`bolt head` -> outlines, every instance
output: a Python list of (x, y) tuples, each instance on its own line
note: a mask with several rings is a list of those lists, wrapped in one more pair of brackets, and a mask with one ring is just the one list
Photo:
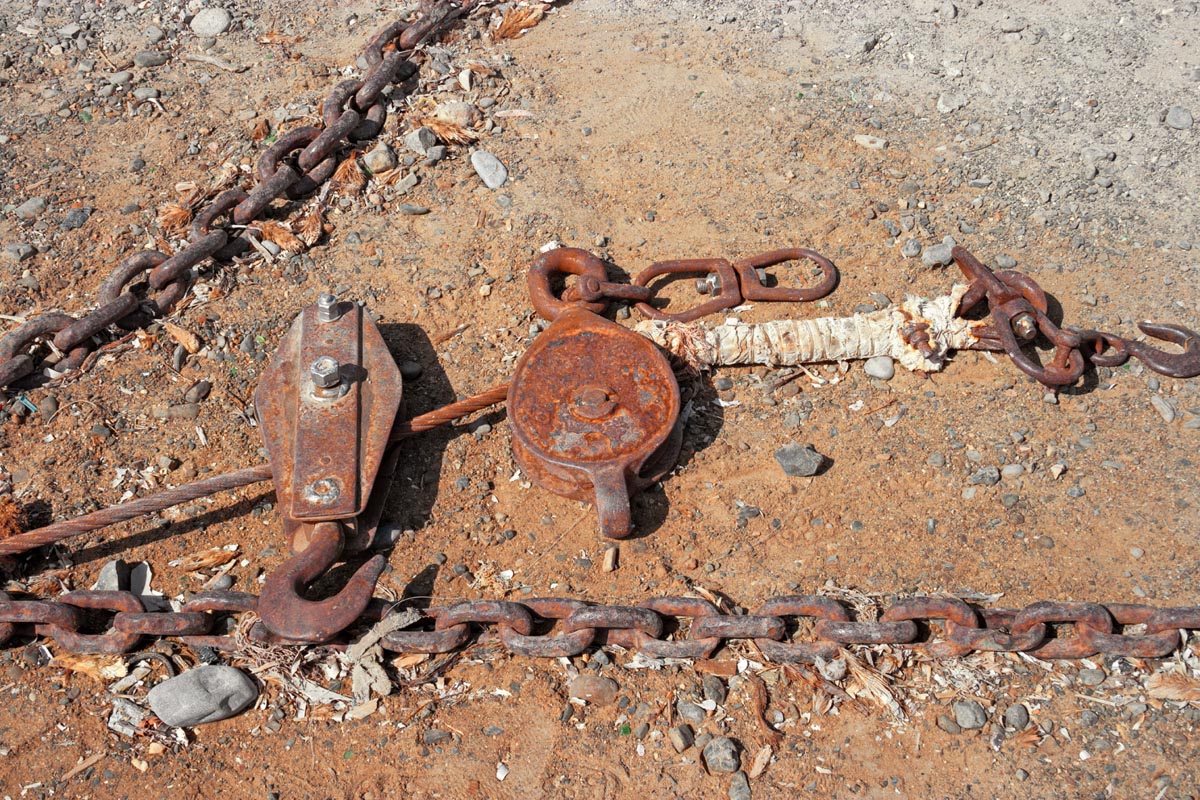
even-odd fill
[(322, 293), (317, 298), (318, 321), (325, 323), (334, 321), (339, 317), (338, 300), (335, 295), (328, 293)]
[(328, 389), (336, 386), (341, 382), (340, 365), (336, 359), (328, 356), (324, 356), (315, 360), (310, 367), (310, 376), (314, 385), (321, 389)]

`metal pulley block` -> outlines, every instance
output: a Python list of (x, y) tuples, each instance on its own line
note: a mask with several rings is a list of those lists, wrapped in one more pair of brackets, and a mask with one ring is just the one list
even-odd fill
[(255, 392), (255, 403), (273, 475), (280, 513), (293, 551), (298, 553), (265, 580), (259, 612), (265, 625), (279, 638), (324, 642), (353, 622), (363, 612), (386, 561), (378, 555), (363, 564), (340, 593), (322, 601), (305, 600), (301, 592), (346, 552), (365, 551), (375, 533), (390, 480), (378, 480), (382, 463), (387, 473), (395, 465), (395, 448), (389, 449), (389, 438), (402, 401), (402, 377), (378, 330), (359, 305), (322, 294), (317, 305), (304, 308), (282, 341)]
[(579, 297), (573, 302), (556, 298), (551, 287), (552, 277), (568, 273), (582, 276), (581, 284), (602, 287), (607, 281), (602, 262), (582, 249), (562, 248), (542, 255), (529, 270), (530, 295), (538, 312), (553, 323), (540, 334), (516, 365), (507, 401), (516, 461), (528, 478), (558, 495), (594, 502), (604, 536), (623, 539), (632, 532), (630, 495), (660, 479), (674, 466), (681, 444), (679, 389), (668, 360), (652, 342), (598, 315), (604, 306), (594, 292), (567, 291), (566, 297)]

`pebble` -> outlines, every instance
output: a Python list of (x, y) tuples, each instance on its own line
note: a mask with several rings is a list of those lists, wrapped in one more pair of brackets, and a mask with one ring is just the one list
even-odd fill
[(932, 267), (949, 265), (952, 261), (951, 250), (956, 244), (955, 240), (950, 237), (946, 237), (942, 244), (930, 246), (925, 248), (922, 254), (922, 263), (927, 266)]
[(1150, 403), (1163, 419), (1165, 423), (1170, 424), (1176, 419), (1176, 413), (1172, 405), (1160, 395), (1156, 394), (1151, 396)]
[(950, 734), (955, 735), (962, 733), (962, 729), (952, 717), (942, 714), (937, 716), (936, 723), (937, 727)]
[(131, 82), (133, 78), (133, 73), (127, 70), (114, 73), (108, 77), (111, 84), (119, 86), (124, 86)]
[(888, 140), (877, 136), (862, 134), (853, 136), (853, 141), (860, 146), (868, 149), (879, 150), (885, 149), (888, 145)]
[(921, 243), (915, 238), (909, 238), (903, 245), (901, 248), (901, 253), (904, 258), (914, 258), (920, 255), (922, 248)]
[(423, 373), (423, 368), (421, 364), (415, 361), (407, 360), (400, 363), (399, 367), (402, 378), (406, 381), (414, 381), (419, 379)]
[(751, 800), (752, 796), (750, 785), (746, 774), (741, 771), (737, 771), (733, 776), (731, 781), (728, 795), (730, 800)]
[(258, 691), (253, 681), (241, 670), (223, 665), (206, 665), (190, 670), (156, 685), (148, 693), (147, 700), (155, 715), (171, 727), (191, 727), (232, 717), (253, 703), (258, 698)]
[(133, 60), (136, 66), (144, 68), (148, 68), (161, 66), (169, 61), (169, 54), (163, 51), (151, 50), (144, 50), (136, 53)]
[(453, 734), (447, 731), (436, 729), (431, 729), (424, 732), (422, 736), (422, 740), (425, 745), (435, 745), (453, 738)]
[(1137, 547), (1130, 548), (1130, 556), (1136, 560), (1140, 560), (1144, 556), (1145, 552), (1143, 548)]
[(431, 210), (429, 207), (411, 203), (405, 202), (398, 207), (398, 213), (405, 215), (412, 215), (417, 216), (429, 214)]
[(202, 401), (207, 398), (212, 388), (212, 382), (205, 380), (199, 380), (190, 387), (184, 394), (184, 401), (187, 403), (197, 403)]
[(714, 381), (714, 387), (719, 391), (730, 391), (733, 387), (733, 381), (727, 377), (723, 376), (718, 378)]
[(34, 219), (38, 216), (46, 209), (47, 205), (46, 201), (43, 197), (37, 196), (28, 199), (17, 207), (14, 212), (16, 216), (22, 219), (30, 220)]
[(1079, 683), (1085, 686), (1097, 686), (1103, 683), (1107, 676), (1102, 669), (1090, 668), (1080, 669), (1078, 676)]
[(937, 104), (937, 110), (943, 114), (948, 114), (964, 107), (967, 103), (967, 99), (965, 94), (960, 92), (944, 92), (939, 97)]
[(954, 720), (960, 728), (967, 730), (982, 729), (987, 721), (987, 716), (981, 704), (973, 699), (968, 701), (958, 701), (953, 704)]
[(33, 257), (36, 253), (35, 248), (26, 243), (14, 243), (6, 246), (4, 250), (4, 257), (17, 263), (20, 263)]
[(83, 226), (91, 216), (92, 209), (88, 207), (81, 207), (70, 210), (59, 225), (64, 230), (75, 230)]
[[(136, 99), (141, 100), (146, 100), (159, 97), (160, 93), (159, 90), (153, 87), (147, 87), (143, 86), (134, 90), (133, 94)], [(137, 161), (141, 159), (135, 159), (134, 164), (134, 171), (139, 171), (145, 167), (144, 161), (138, 166)]]
[(1192, 112), (1188, 109), (1181, 106), (1172, 106), (1166, 113), (1165, 118), (1165, 122), (1168, 127), (1178, 130), (1186, 130), (1191, 128), (1194, 122)]
[(779, 463), (786, 475), (793, 477), (808, 477), (816, 475), (825, 464), (826, 458), (814, 449), (811, 444), (801, 444), (793, 442), (786, 445), (775, 451), (774, 456)]
[(885, 381), (891, 380), (895, 375), (894, 362), (890, 356), (876, 356), (867, 360), (864, 365), (864, 370), (867, 375), (874, 378)]
[(714, 737), (704, 746), (703, 753), (704, 760), (710, 771), (718, 773), (733, 773), (738, 771), (740, 767), (740, 759), (736, 743), (728, 737)]
[(392, 170), (398, 165), (398, 160), (395, 154), (387, 143), (381, 142), (363, 156), (363, 163), (372, 174), (378, 174)]
[(685, 723), (671, 728), (668, 732), (668, 737), (673, 747), (677, 753), (682, 753), (693, 746), (695, 739), (693, 730), (691, 726)]
[(617, 682), (609, 678), (596, 675), (579, 675), (570, 681), (568, 689), (570, 696), (577, 699), (582, 699), (597, 706), (604, 706), (611, 705), (615, 701), (619, 688)]
[(709, 700), (719, 705), (723, 704), (726, 701), (727, 691), (725, 684), (720, 677), (710, 674), (705, 674), (702, 680), (703, 693), (705, 700)]
[(694, 703), (680, 699), (677, 703), (676, 710), (680, 718), (690, 723), (699, 724), (703, 723), (707, 717), (707, 713), (705, 709)]
[(987, 466), (974, 473), (969, 477), (968, 482), (971, 485), (994, 486), (1000, 481), (1000, 471), (994, 466)]
[(405, 147), (414, 152), (421, 155), (426, 155), (429, 150), (437, 144), (437, 137), (433, 130), (425, 125), (417, 128), (405, 135), (403, 140)]
[(1025, 467), (1021, 464), (1014, 463), (1004, 465), (1000, 471), (1002, 476), (1006, 478), (1013, 478), (1021, 476), (1025, 471)]
[(495, 156), (485, 150), (477, 150), (471, 154), (471, 162), (477, 174), (487, 187), (494, 190), (500, 188), (506, 183), (508, 175), (506, 168)]
[(214, 37), (227, 32), (232, 23), (232, 18), (229, 12), (220, 8), (204, 8), (195, 14), (189, 24), (193, 32), (199, 37)]
[(457, 101), (447, 101), (439, 104), (434, 110), (434, 116), (463, 128), (470, 129), (479, 121), (481, 116), (477, 108), (469, 102)]
[(1020, 731), (1025, 729), (1029, 723), (1030, 719), (1027, 707), (1023, 704), (1018, 703), (1010, 706), (1005, 710), (1004, 717), (1004, 721), (1006, 726), (1015, 730)]

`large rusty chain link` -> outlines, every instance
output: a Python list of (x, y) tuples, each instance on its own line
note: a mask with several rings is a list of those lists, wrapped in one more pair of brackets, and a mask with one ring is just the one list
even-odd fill
[[(415, 47), (472, 6), (470, 1), (458, 4), (445, 0), (427, 5), (424, 15), (415, 22), (396, 20), (380, 31), (363, 49), (368, 68), (363, 78), (339, 82), (322, 103), (322, 125), (301, 127), (284, 133), (259, 156), (254, 173), (255, 184), (246, 190), (235, 188), (221, 193), (195, 214), (187, 244), (172, 256), (148, 249), (125, 257), (99, 285), (96, 308), (78, 318), (56, 310), (32, 316), (0, 338), (0, 390), (50, 365), (60, 374), (79, 368), (95, 344), (92, 339), (114, 325), (128, 331), (144, 327), (156, 318), (167, 316), (188, 292), (196, 268), (210, 258), (222, 264), (250, 247), (243, 235), (234, 235), (215, 225), (223, 217), (234, 226), (244, 226), (262, 216), (274, 200), (295, 200), (310, 194), (333, 176), (347, 145), (356, 146), (379, 135), (384, 128), (389, 100), (383, 95), (388, 86), (405, 83), (418, 72), (418, 66), (407, 58)], [(44, 344), (45, 356), (36, 356), (39, 341)]]
[[(796, 595), (770, 598), (751, 614), (728, 614), (706, 600), (693, 597), (653, 597), (634, 606), (598, 604), (563, 598), (537, 598), (520, 601), (466, 600), (420, 611), (422, 619), (413, 627), (387, 633), (382, 640), (382, 647), (396, 653), (447, 653), (476, 641), (497, 641), (515, 656), (569, 658), (597, 645), (617, 645), (658, 658), (708, 658), (729, 641), (752, 641), (768, 662), (813, 663), (817, 658), (834, 659), (844, 646), (888, 644), (912, 648), (931, 658), (954, 658), (973, 652), (1023, 652), (1042, 659), (1075, 659), (1098, 655), (1159, 659), (1172, 653), (1187, 640), (1180, 632), (1200, 629), (1200, 607), (1155, 607), (1151, 605), (1039, 602), (1020, 609), (984, 608), (948, 597), (907, 597), (889, 604), (877, 620), (857, 619), (850, 605), (828, 596)], [(191, 645), (237, 650), (235, 615), (256, 611), (258, 597), (240, 592), (204, 592), (189, 597), (178, 612), (147, 611), (138, 597), (130, 592), (77, 590), (46, 600), (16, 599), (0, 591), (0, 646), (10, 644), (25, 632), (50, 637), (64, 650), (83, 653), (120, 653), (134, 650), (144, 637), (172, 637)], [(403, 607), (376, 598), (351, 629), (374, 624)], [(307, 642), (280, 639), (255, 622), (248, 637), (261, 643), (303, 645)]]

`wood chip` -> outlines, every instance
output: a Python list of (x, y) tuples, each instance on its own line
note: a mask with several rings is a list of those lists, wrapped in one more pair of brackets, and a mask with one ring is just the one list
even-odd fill
[(124, 677), (128, 674), (128, 670), (123, 659), (115, 656), (81, 655), (64, 652), (54, 655), (54, 664), (75, 673), (87, 675), (98, 681), (106, 684)]
[(544, 17), (546, 6), (539, 5), (537, 6), (512, 8), (507, 12), (496, 27), (491, 32), (492, 41), (498, 41), (520, 37), (525, 32), (538, 24)]
[(178, 567), (189, 572), (223, 566), (234, 560), (237, 556), (237, 548), (229, 549), (222, 547), (217, 547), (203, 551), (169, 562), (170, 566)]
[(82, 760), (74, 767), (62, 776), (59, 781), (64, 783), (82, 772), (98, 763), (109, 754), (106, 752), (100, 752)]
[(305, 248), (304, 243), (285, 225), (269, 220), (263, 220), (252, 225), (259, 230), (263, 238), (274, 243), (284, 250), (294, 254), (302, 252)]
[(199, 336), (175, 324), (165, 320), (162, 324), (168, 335), (184, 348), (188, 353), (194, 355), (202, 348), (202, 342)]

